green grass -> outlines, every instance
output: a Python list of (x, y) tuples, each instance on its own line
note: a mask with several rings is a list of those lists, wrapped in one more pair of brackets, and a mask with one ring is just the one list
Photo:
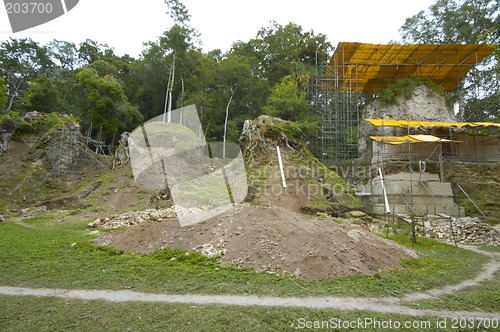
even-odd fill
[[(92, 245), (91, 240), (96, 237), (83, 221), (74, 222), (60, 214), (46, 215), (22, 220), (23, 225), (10, 222), (0, 223), (0, 285), (32, 287), (95, 289), (121, 289), (126, 288), (147, 292), (154, 292), (210, 294), (255, 294), (281, 296), (311, 296), (334, 295), (365, 296), (397, 296), (456, 283), (473, 277), (487, 259), (485, 256), (430, 240), (420, 239), (415, 249), (421, 254), (421, 258), (403, 260), (404, 268), (369, 276), (332, 277), (326, 280), (307, 281), (290, 277), (258, 273), (252, 270), (220, 265), (214, 261), (196, 254), (188, 254), (183, 251), (166, 249), (148, 255), (124, 254), (111, 249)], [(408, 237), (400, 236), (395, 240), (409, 246)]]
[[(18, 297), (0, 296), (0, 330), (5, 331), (160, 331), (275, 331), (306, 330), (336, 330), (333, 324), (356, 324), (361, 323), (356, 330), (371, 331), (386, 331), (391, 329), (376, 328), (375, 324), (391, 324), (402, 323), (417, 324), (421, 328), (403, 329), (409, 331), (419, 330), (434, 331), (458, 331), (451, 328), (451, 319), (446, 320), (447, 329), (437, 329), (437, 322), (444, 323), (444, 319), (429, 317), (415, 317), (404, 315), (372, 313), (361, 311), (346, 312), (329, 310), (313, 310), (300, 308), (258, 307), (250, 307), (153, 303), (117, 303), (102, 301), (86, 301), (51, 298)], [(327, 324), (324, 329), (306, 328), (307, 324)]]
[(438, 299), (432, 300), (419, 301), (412, 303), (408, 303), (413, 307), (419, 309), (441, 309), (467, 311), (475, 311), (500, 312), (500, 273), (497, 272), (494, 279), (483, 283), (475, 287), (461, 291), (456, 293), (443, 296)]
[[(47, 166), (43, 165), (29, 164), (31, 165), (23, 164), (21, 165), (22, 171), (16, 171), (15, 166), (9, 169), (5, 166), (2, 167), (2, 188), (9, 188), (9, 191), (4, 191), (0, 197), (0, 207), (2, 207), (2, 212), (20, 206), (24, 206), (27, 200), (36, 201), (39, 197), (39, 193), (34, 191), (38, 186), (43, 185), (43, 180), (50, 170)], [(49, 185), (54, 185), (54, 181), (48, 181), (46, 184), (47, 196), (52, 197), (55, 191)]]

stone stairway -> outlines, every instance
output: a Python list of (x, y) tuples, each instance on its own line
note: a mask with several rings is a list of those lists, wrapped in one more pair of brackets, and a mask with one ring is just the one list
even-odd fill
[[(386, 189), (389, 206), (392, 214), (402, 214), (409, 215), (413, 213), (418, 216), (443, 214), (451, 216), (465, 216), (464, 209), (454, 203), (451, 183), (445, 182), (440, 182), (439, 175), (424, 172), (418, 173), (400, 172), (402, 173), (393, 174), (384, 176), (384, 184)], [(368, 213), (380, 215), (385, 214), (385, 208), (382, 181), (379, 176), (370, 181), (365, 187), (363, 193), (359, 193), (359, 195), (366, 205)]]

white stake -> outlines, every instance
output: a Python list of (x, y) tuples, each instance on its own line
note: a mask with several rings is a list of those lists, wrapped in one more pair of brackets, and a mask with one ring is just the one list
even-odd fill
[(283, 167), (282, 160), (280, 152), (280, 149), (278, 145), (277, 147), (277, 152), (279, 164), (280, 170), (283, 186), (283, 188), (286, 188), (286, 183), (284, 171)]
[(382, 189), (383, 191), (384, 201), (385, 213), (390, 214), (390, 208), (389, 204), (388, 199), (386, 188), (384, 182), (384, 180), (382, 170), (381, 168), (378, 168), (378, 172), (381, 180)]

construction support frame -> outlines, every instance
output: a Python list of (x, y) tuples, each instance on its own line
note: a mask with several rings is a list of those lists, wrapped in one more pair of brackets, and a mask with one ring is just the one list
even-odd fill
[(364, 105), (375, 99), (384, 88), (402, 78), (413, 76), (434, 79), (448, 91), (461, 89), (461, 83), (469, 71), (491, 53), (493, 49), (490, 45), (428, 45), (424, 44), (414, 45), (383, 45), (340, 42), (328, 64), (316, 64), (316, 72), (309, 91), (310, 111), (319, 118), (319, 134), (311, 138), (311, 151), (325, 164), (340, 164), (359, 157), (358, 144)]
[(319, 160), (326, 164), (340, 163), (358, 157), (358, 148), (359, 132), (361, 121), (361, 115), (360, 102), (361, 94), (357, 92), (352, 86), (357, 84), (357, 77), (342, 78), (335, 74), (342, 70), (342, 61), (337, 53), (334, 56), (334, 66), (333, 71), (330, 66), (316, 66), (316, 74), (313, 80), (310, 97), (312, 113), (318, 118), (320, 125), (319, 132), (317, 136), (311, 138), (311, 150), (317, 156)]

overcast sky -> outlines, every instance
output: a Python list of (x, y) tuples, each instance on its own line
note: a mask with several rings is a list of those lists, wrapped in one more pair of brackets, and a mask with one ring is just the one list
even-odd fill
[[(282, 0), (181, 0), (191, 15), (190, 25), (201, 33), (202, 46), (204, 51), (216, 49), (227, 51), (235, 41), (247, 41), (256, 36), (259, 28), (268, 27), (272, 19), (282, 25), (293, 22), (303, 27), (303, 31), (313, 30), (315, 34), (324, 34), (333, 45), (341, 41), (375, 43), (386, 43), (392, 40), (400, 40), (399, 28), (404, 24), (405, 19), (412, 16), (434, 4), (437, 0), (350, 0), (346, 1), (332, 0), (312, 0), (308, 1)], [(113, 47), (118, 55), (128, 54), (136, 58), (141, 52), (143, 42), (155, 40), (174, 23), (166, 13), (167, 8), (163, 0), (80, 0), (78, 5), (68, 13), (52, 21), (26, 31), (12, 34), (6, 11), (2, 8), (0, 15), (0, 40), (29, 37), (43, 44), (55, 39), (69, 41), (78, 44), (88, 38)]]

